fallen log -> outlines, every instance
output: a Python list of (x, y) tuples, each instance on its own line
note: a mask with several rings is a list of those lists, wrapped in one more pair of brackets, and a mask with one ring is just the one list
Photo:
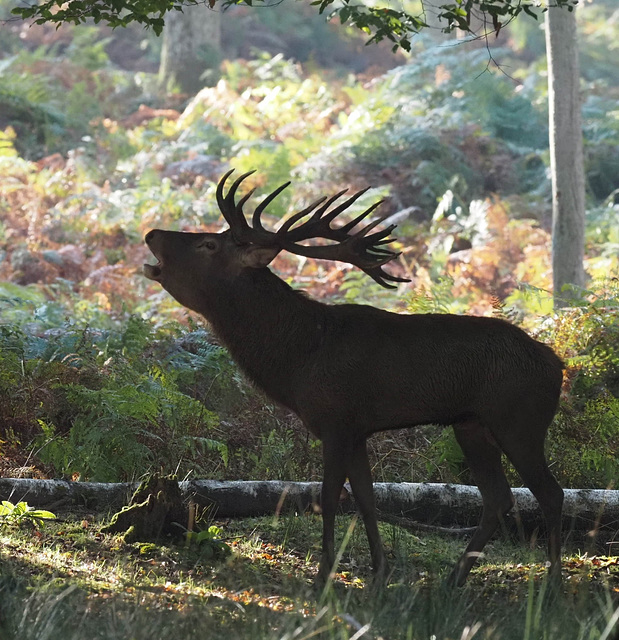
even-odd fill
[[(292, 512), (319, 511), (320, 482), (191, 480), (178, 483), (183, 500), (210, 509), (214, 518), (247, 517)], [(374, 483), (377, 510), (388, 520), (395, 522), (389, 515), (435, 527), (471, 527), (477, 524), (481, 510), (481, 496), (475, 486), (432, 483)], [(8, 500), (14, 503), (24, 500), (30, 505), (51, 510), (80, 506), (95, 511), (110, 511), (126, 505), (139, 483), (100, 483), (53, 480), (0, 478), (0, 500)], [(566, 530), (619, 532), (619, 490), (565, 489), (564, 526)], [(542, 522), (542, 516), (536, 501), (527, 489), (517, 488), (512, 490), (516, 501), (514, 521), (525, 528), (538, 527)], [(350, 487), (346, 485), (347, 491), (340, 505), (344, 512), (353, 512), (355, 507)]]

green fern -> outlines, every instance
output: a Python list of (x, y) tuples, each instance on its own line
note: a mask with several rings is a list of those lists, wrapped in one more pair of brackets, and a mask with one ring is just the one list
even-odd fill
[(453, 280), (449, 277), (443, 277), (433, 284), (429, 290), (422, 288), (415, 290), (406, 297), (407, 306), (407, 310), (412, 313), (454, 313), (459, 303), (455, 298), (452, 292)]

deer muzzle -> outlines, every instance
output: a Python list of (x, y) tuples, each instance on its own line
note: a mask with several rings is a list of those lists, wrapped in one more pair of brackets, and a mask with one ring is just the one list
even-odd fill
[(156, 281), (158, 281), (161, 274), (161, 268), (159, 263), (155, 265), (150, 264), (146, 263), (143, 266), (143, 275), (149, 279)]
[(161, 258), (157, 255), (156, 250), (152, 245), (153, 240), (156, 236), (156, 230), (153, 230), (145, 235), (145, 241), (153, 254), (158, 260), (157, 264), (154, 265), (146, 263), (143, 266), (143, 273), (146, 278), (153, 280), (158, 281), (161, 275)]

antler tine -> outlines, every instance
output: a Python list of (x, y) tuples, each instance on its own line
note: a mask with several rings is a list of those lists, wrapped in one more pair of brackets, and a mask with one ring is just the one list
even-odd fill
[[(347, 231), (352, 227), (349, 223), (338, 229), (331, 228), (330, 224), (334, 218), (356, 201), (367, 189), (357, 192), (332, 210), (328, 211), (330, 206), (347, 191), (347, 189), (339, 192), (327, 199), (323, 198), (308, 206), (303, 211), (296, 214), (284, 223), (277, 233), (282, 237), (285, 233), (287, 241), (296, 242), (312, 238), (324, 238), (338, 241), (348, 237)], [(321, 204), (308, 220), (292, 230), (291, 226)]]
[(266, 231), (263, 226), (261, 220), (261, 215), (266, 208), (279, 194), (292, 183), (289, 181), (280, 186), (267, 196), (255, 209), (252, 218), (252, 224), (254, 229), (258, 229), (262, 231)]
[(301, 219), (312, 211), (327, 199), (325, 195), (323, 197), (315, 201), (309, 205), (304, 209), (294, 214), (283, 223), (276, 233), (279, 235), (284, 235), (289, 231), (290, 227), (294, 225), (297, 221)]
[(376, 255), (377, 257), (384, 256), (388, 256), (390, 261), (394, 257), (400, 255), (400, 253), (396, 253), (388, 249), (384, 249), (380, 247), (374, 246), (368, 249), (372, 255)]
[(225, 183), (230, 175), (234, 172), (234, 169), (231, 169), (223, 175), (219, 181), (217, 185), (216, 192), (216, 197), (219, 208), (223, 216), (226, 206), (225, 196), (223, 191)]
[(382, 252), (395, 253), (389, 249), (385, 249), (380, 246), (381, 245), (389, 244), (395, 241), (395, 238), (386, 237), (391, 234), (396, 227), (394, 223), (388, 227), (367, 236), (365, 235), (370, 228), (363, 228), (355, 237), (363, 238), (367, 244), (372, 250)]
[[(333, 218), (324, 215), (332, 204), (348, 190), (346, 189), (335, 194), (329, 198), (323, 198), (306, 208), (305, 212), (309, 214), (317, 205), (322, 204), (312, 215), (308, 220), (294, 229), (287, 232), (288, 240), (296, 242), (303, 240), (320, 237), (328, 239), (334, 239), (332, 235), (334, 230), (330, 228), (330, 223)], [(303, 216), (300, 215), (293, 216), (295, 222)], [(290, 223), (286, 227), (290, 229)]]
[(247, 200), (253, 191), (253, 189), (241, 199), (241, 201), (237, 204), (235, 204), (235, 200), (236, 192), (241, 184), (244, 180), (255, 172), (255, 170), (252, 170), (238, 177), (231, 186), (227, 194), (225, 199), (227, 204), (234, 210), (235, 214), (239, 214), (239, 209)]
[[(357, 192), (351, 196), (324, 216), (324, 220), (330, 222), (336, 218), (341, 212), (350, 207), (353, 203), (370, 189), (370, 187), (366, 187), (366, 188)], [(348, 190), (344, 190), (336, 194), (336, 198), (340, 198), (339, 197)]]
[[(383, 216), (365, 226), (356, 233), (354, 237), (364, 237), (373, 229), (378, 225), (385, 221), (389, 216)], [(384, 237), (388, 235), (392, 232), (396, 225), (391, 225), (385, 229), (370, 235), (368, 238), (379, 237)]]
[[(239, 214), (243, 214), (242, 209), (245, 203), (249, 200), (256, 190), (255, 186), (247, 192), (235, 205), (235, 212)], [(244, 219), (244, 214), (243, 217)]]
[(241, 240), (242, 238), (250, 228), (245, 218), (242, 208), (245, 203), (254, 191), (252, 190), (247, 194), (237, 203), (235, 201), (235, 196), (239, 186), (248, 176), (252, 175), (255, 171), (248, 172), (238, 177), (231, 186), (225, 196), (223, 190), (228, 177), (234, 172), (233, 168), (222, 177), (217, 186), (216, 193), (217, 203), (224, 218), (229, 224), (232, 234), (236, 239)]
[(323, 203), (318, 210), (316, 210), (308, 222), (317, 220), (322, 219), (325, 213), (334, 202), (340, 198), (343, 194), (347, 192), (347, 188), (336, 193), (330, 197), (324, 197), (316, 203)]
[(340, 230), (347, 233), (351, 230), (356, 226), (373, 211), (384, 202), (384, 200), (380, 200), (373, 204), (367, 209), (354, 219), (348, 223), (339, 228)]
[(385, 271), (382, 266), (380, 266), (373, 269), (368, 269), (363, 271), (372, 278), (376, 282), (386, 288), (395, 289), (398, 287), (385, 281), (396, 282), (408, 282), (410, 279), (394, 276)]

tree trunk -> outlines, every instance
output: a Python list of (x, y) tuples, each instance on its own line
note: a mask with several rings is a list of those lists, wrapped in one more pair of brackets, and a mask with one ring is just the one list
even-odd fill
[(575, 11), (550, 6), (546, 13), (546, 45), (548, 65), (548, 75), (550, 150), (553, 208), (552, 236), (553, 240), (552, 253), (554, 298), (555, 308), (568, 305), (570, 295), (561, 295), (562, 287), (567, 284), (584, 287), (585, 277), (583, 264), (584, 254), (585, 200), (584, 163), (581, 118), (581, 105), (579, 93), (579, 68)]
[(166, 14), (159, 73), (159, 82), (162, 89), (169, 90), (176, 86), (183, 92), (191, 94), (195, 93), (205, 86), (215, 84), (218, 78), (218, 70), (221, 59), (220, 25), (221, 13), (217, 10), (211, 10), (202, 4), (191, 6), (185, 6), (182, 12), (172, 11)]
[[(211, 509), (214, 518), (249, 517), (287, 512), (318, 511), (321, 483), (315, 482), (193, 480), (178, 483), (183, 499)], [(481, 514), (482, 502), (478, 489), (474, 486), (431, 483), (374, 483), (374, 490), (377, 508), (381, 519), (408, 526), (413, 521), (436, 527), (465, 527), (476, 525)], [(24, 500), (31, 506), (54, 510), (81, 506), (93, 511), (117, 509), (128, 502), (139, 483), (99, 483), (50, 480), (0, 478), (0, 500), (8, 500), (14, 503)], [(599, 529), (616, 532), (619, 519), (619, 491), (565, 489), (564, 526), (566, 530), (595, 531)], [(536, 501), (527, 489), (513, 489), (518, 517), (511, 519), (527, 529), (543, 525), (542, 516)], [(354, 499), (347, 484), (347, 491), (340, 504), (342, 511), (351, 512), (355, 510)]]

